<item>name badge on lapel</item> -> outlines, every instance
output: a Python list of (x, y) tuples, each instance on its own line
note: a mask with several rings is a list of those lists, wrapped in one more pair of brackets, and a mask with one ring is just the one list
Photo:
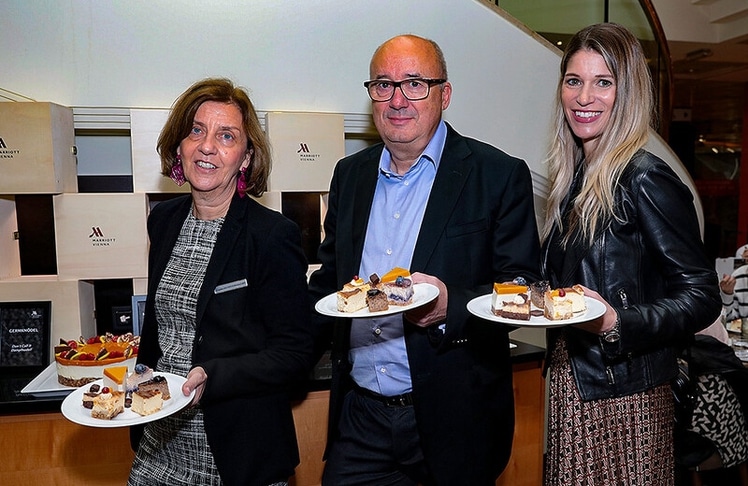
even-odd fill
[(247, 287), (248, 285), (246, 278), (244, 279), (238, 280), (224, 284), (218, 285), (214, 290), (214, 294), (218, 294), (234, 290), (241, 288)]

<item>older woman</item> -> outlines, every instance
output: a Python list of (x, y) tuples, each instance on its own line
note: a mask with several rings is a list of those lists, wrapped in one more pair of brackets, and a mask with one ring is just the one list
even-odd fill
[(260, 196), (265, 190), (270, 168), (270, 150), (252, 104), (244, 90), (223, 79), (207, 79), (194, 84), (177, 99), (157, 143), (164, 175), (169, 175), (179, 184), (190, 183), (190, 194), (157, 204), (148, 219), (150, 242), (148, 293), (138, 361), (158, 370), (187, 377), (181, 391), (187, 396), (194, 391), (193, 407), (145, 426), (144, 432), (134, 428), (132, 438), (137, 450), (128, 485), (226, 484), (255, 485), (286, 484), (299, 459), (288, 393), (290, 385), (304, 375), (311, 365), (312, 337), (309, 332), (305, 261), (298, 227), (280, 214), (264, 207), (246, 195)]
[(678, 348), (696, 332), (712, 323), (720, 312), (720, 301), (714, 264), (705, 256), (691, 193), (666, 163), (644, 149), (653, 110), (652, 86), (645, 57), (637, 38), (617, 24), (598, 24), (583, 29), (571, 38), (561, 62), (553, 143), (549, 159), (551, 186), (543, 235), (543, 272), (555, 288), (583, 284), (586, 294), (605, 303), (605, 315), (587, 323), (549, 330), (549, 414), (546, 485), (588, 484), (597, 486), (629, 484), (673, 485), (674, 481), (673, 432), (674, 411), (670, 380), (676, 376)]

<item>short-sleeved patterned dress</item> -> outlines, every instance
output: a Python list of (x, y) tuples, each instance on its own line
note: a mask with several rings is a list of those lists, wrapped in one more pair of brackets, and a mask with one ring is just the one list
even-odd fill
[[(157, 320), (159, 324), (158, 340), (163, 353), (156, 366), (156, 370), (186, 376), (191, 367), (191, 356), (196, 327), (196, 309), (198, 296), (217, 236), (223, 223), (223, 218), (209, 221), (196, 219), (191, 211), (184, 223), (163, 276), (156, 291), (155, 306)], [(222, 484), (208, 444), (204, 428), (202, 410), (198, 407), (188, 407), (179, 413), (147, 424), (133, 464), (127, 486), (218, 485)]]

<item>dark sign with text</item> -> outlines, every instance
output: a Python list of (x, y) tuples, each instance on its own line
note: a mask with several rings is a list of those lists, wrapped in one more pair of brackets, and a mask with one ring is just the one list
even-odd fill
[(49, 353), (50, 319), (51, 302), (6, 302), (0, 303), (0, 367), (31, 367), (46, 366)]

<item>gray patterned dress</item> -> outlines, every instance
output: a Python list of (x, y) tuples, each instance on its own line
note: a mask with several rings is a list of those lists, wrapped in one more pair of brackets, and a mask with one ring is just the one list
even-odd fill
[[(163, 276), (156, 292), (155, 307), (159, 328), (159, 344), (163, 352), (156, 370), (186, 376), (191, 367), (191, 357), (196, 325), (196, 312), (197, 300), (207, 266), (224, 219), (208, 221), (196, 219), (190, 212), (184, 223)], [(147, 424), (134, 461), (127, 486), (222, 485), (204, 430), (203, 414), (199, 407), (188, 407), (179, 413)]]

